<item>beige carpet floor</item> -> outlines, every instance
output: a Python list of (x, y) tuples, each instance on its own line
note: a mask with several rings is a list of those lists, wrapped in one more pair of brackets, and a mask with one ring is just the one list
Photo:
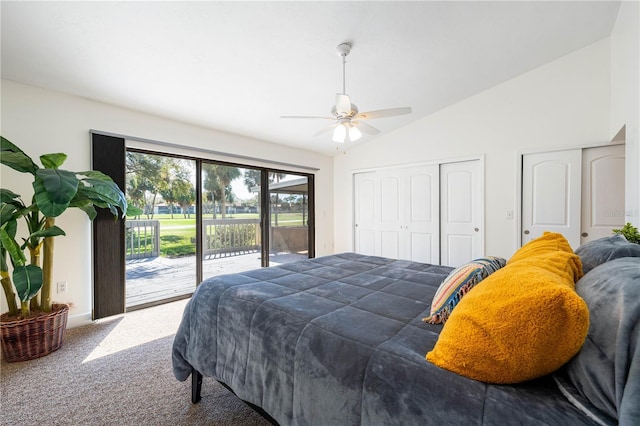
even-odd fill
[(68, 330), (63, 346), (57, 351), (45, 357), (25, 362), (0, 364), (0, 425), (28, 424), (53, 425), (268, 425), (270, 424), (212, 378), (204, 378), (201, 403), (193, 405), (190, 400), (190, 380), (179, 382), (172, 376), (171, 347), (186, 301), (179, 301), (101, 320), (89, 325)]

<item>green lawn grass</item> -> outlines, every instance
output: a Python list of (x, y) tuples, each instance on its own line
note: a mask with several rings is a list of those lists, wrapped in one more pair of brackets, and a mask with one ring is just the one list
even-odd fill
[(160, 228), (160, 254), (164, 257), (173, 257), (195, 255), (196, 251), (195, 240), (195, 221), (187, 228), (172, 229), (165, 227), (163, 230), (162, 221)]
[[(170, 214), (156, 214), (152, 219), (160, 221), (160, 255), (164, 257), (175, 257), (180, 256), (195, 255), (196, 247), (194, 242), (196, 234), (195, 221), (195, 214), (188, 218), (184, 218), (183, 214), (174, 214), (173, 220)], [(278, 226), (302, 226), (302, 213), (278, 213)], [(253, 213), (246, 213), (244, 214), (235, 214), (226, 216), (227, 219), (257, 219), (260, 215)], [(275, 214), (272, 214), (272, 226), (275, 226)], [(206, 215), (205, 219), (212, 218), (212, 215)], [(217, 219), (221, 219), (221, 215), (217, 215)]]

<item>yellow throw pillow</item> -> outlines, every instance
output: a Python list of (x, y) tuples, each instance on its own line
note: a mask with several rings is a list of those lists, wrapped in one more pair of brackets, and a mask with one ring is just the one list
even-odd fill
[[(479, 381), (504, 384), (521, 382), (543, 376), (557, 370), (578, 352), (585, 340), (589, 325), (589, 317), (587, 305), (575, 291), (575, 281), (582, 275), (580, 259), (571, 250), (568, 244), (556, 244), (557, 249), (532, 250), (534, 245), (527, 248), (529, 254), (510, 259), (506, 266), (486, 278), (462, 299), (445, 324), (433, 350), (427, 354), (426, 359), (439, 367)], [(543, 236), (540, 245), (548, 247), (550, 240), (559, 241), (557, 237)]]
[(561, 251), (573, 253), (569, 243), (561, 233), (544, 232), (543, 235), (529, 242), (516, 251), (513, 256), (509, 259), (508, 263), (512, 263), (523, 259), (547, 253), (551, 253)]

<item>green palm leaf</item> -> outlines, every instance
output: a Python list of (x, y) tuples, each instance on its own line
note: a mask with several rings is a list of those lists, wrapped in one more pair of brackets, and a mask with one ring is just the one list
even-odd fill
[(70, 207), (74, 207), (80, 209), (86, 213), (90, 220), (94, 220), (97, 215), (97, 213), (94, 207), (94, 203), (87, 199), (82, 197), (81, 192), (84, 189), (80, 186), (76, 197), (70, 202)]
[(99, 171), (95, 170), (88, 170), (90, 171), (85, 171), (79, 172), (76, 174), (85, 176), (89, 178), (105, 181), (111, 181), (112, 179), (107, 175)]
[(64, 162), (67, 158), (67, 155), (63, 153), (53, 153), (51, 154), (47, 154), (40, 156), (41, 164), (47, 169), (58, 169)]
[(0, 163), (8, 166), (20, 172), (25, 172), (35, 174), (39, 167), (33, 162), (31, 158), (27, 155), (19, 148), (5, 138), (0, 136)]
[(8, 203), (15, 204), (15, 203), (20, 196), (20, 195), (13, 192), (5, 188), (0, 188), (0, 201), (4, 203)]
[(18, 266), (14, 267), (13, 276), (13, 280), (18, 296), (22, 302), (26, 302), (33, 298), (38, 293), (42, 287), (43, 281), (43, 276), (42, 269), (35, 265), (27, 265), (25, 266)]
[(43, 215), (49, 217), (57, 217), (66, 210), (77, 191), (79, 182), (74, 173), (63, 170), (41, 169), (37, 173), (33, 185), (36, 203)]
[(36, 178), (33, 183), (33, 187), (35, 192), (35, 199), (37, 207), (45, 216), (52, 217), (56, 217), (63, 213), (67, 208), (70, 204), (59, 204), (52, 201), (49, 197), (43, 183), (41, 179)]
[(3, 223), (3, 228), (9, 236), (10, 238), (15, 239), (17, 232), (18, 223), (15, 217), (5, 223)]
[(127, 208), (125, 215), (131, 217), (137, 216), (142, 214), (143, 212), (143, 210), (137, 207), (136, 207), (129, 204), (128, 203)]
[(112, 214), (117, 217), (118, 213), (113, 200), (97, 191), (96, 189), (88, 186), (81, 185), (78, 190), (77, 196), (72, 201), (72, 206), (81, 208), (86, 211), (84, 208), (85, 205), (90, 204), (99, 208), (108, 208)]
[(41, 179), (50, 199), (54, 202), (60, 204), (69, 203), (76, 193), (79, 184), (79, 180), (74, 173), (66, 170), (54, 169), (39, 169), (36, 174), (37, 178)]
[[(78, 199), (82, 199), (85, 198), (90, 200), (99, 207), (108, 207), (113, 215), (117, 217), (118, 213), (115, 207), (117, 207), (121, 210), (123, 218), (127, 210), (128, 204), (124, 195), (117, 185), (111, 180), (106, 181), (93, 179), (94, 178), (86, 178), (81, 181), (84, 185), (80, 185), (78, 191)], [(106, 205), (101, 205), (101, 202), (108, 204)]]
[(8, 231), (5, 226), (0, 228), (0, 245), (6, 250), (10, 257), (14, 266), (23, 266), (26, 262), (26, 258), (23, 252), (18, 244)]
[(0, 226), (4, 225), (7, 222), (11, 220), (15, 220), (15, 219), (14, 215), (17, 210), (17, 209), (14, 205), (10, 204), (3, 203), (1, 204), (0, 205)]
[(40, 238), (60, 236), (66, 236), (66, 234), (62, 229), (55, 225), (51, 227), (34, 232), (27, 238)]

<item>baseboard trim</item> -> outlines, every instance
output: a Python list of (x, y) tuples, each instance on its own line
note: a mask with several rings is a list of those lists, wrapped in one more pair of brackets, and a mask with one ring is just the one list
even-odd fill
[(73, 315), (69, 315), (67, 319), (67, 329), (69, 329), (86, 325), (93, 323), (92, 317), (90, 311), (89, 313), (85, 313)]

